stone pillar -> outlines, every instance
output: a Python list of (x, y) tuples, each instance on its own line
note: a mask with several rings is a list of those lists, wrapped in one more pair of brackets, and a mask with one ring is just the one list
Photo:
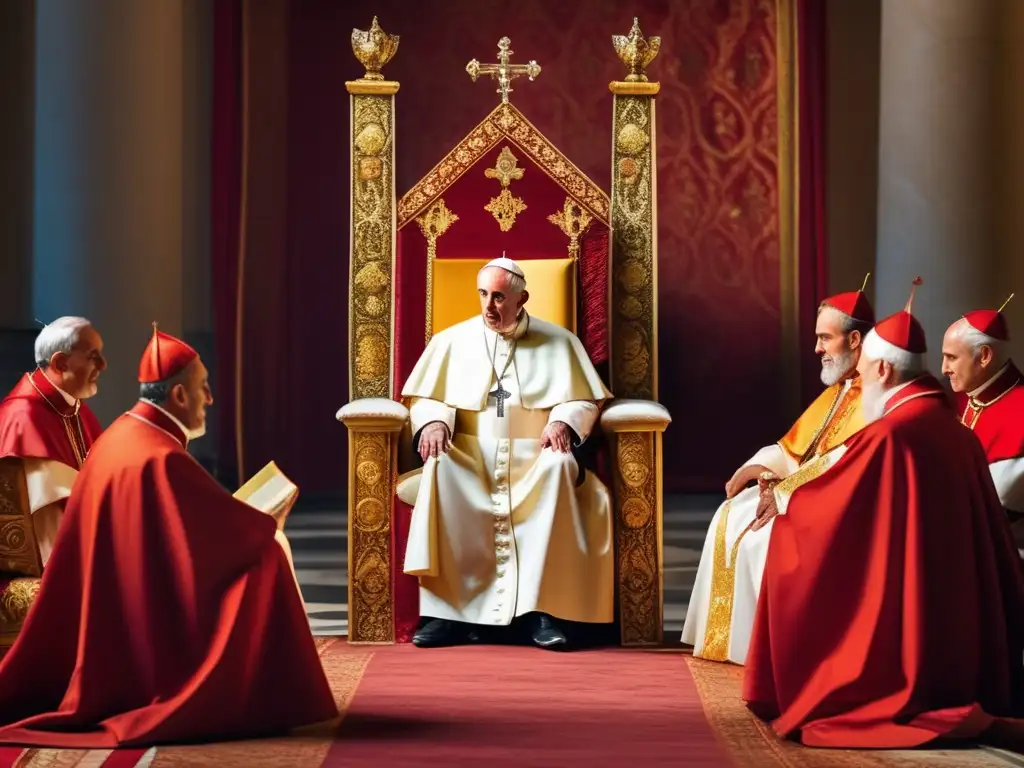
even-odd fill
[(36, 0), (33, 310), (43, 322), (68, 313), (89, 316), (104, 336), (109, 367), (91, 404), (105, 425), (137, 399), (136, 365), (156, 319), (165, 331), (179, 335), (183, 329), (183, 141), (184, 4), (180, 2), (140, 2), (136, 0)]
[(1000, 97), (1002, 108), (1000, 123), (1001, 134), (996, 146), (1000, 185), (999, 192), (1001, 225), (999, 229), (1000, 240), (998, 250), (996, 295), (1001, 303), (1003, 294), (1015, 293), (1015, 297), (1005, 312), (1011, 329), (1011, 353), (1018, 365), (1024, 363), (1024, 214), (1024, 91), (1024, 3), (1013, 0), (1003, 0), (1000, 27), (1001, 36)]
[(994, 270), (999, 193), (996, 162), (997, 128), (998, 0), (882, 0), (880, 100), (878, 230), (876, 262), (876, 313), (883, 317), (903, 307), (915, 275), (924, 277), (913, 310), (925, 328), (929, 345), (928, 363), (934, 374), (939, 371), (942, 334), (951, 322), (971, 308), (999, 306), (1005, 286)]

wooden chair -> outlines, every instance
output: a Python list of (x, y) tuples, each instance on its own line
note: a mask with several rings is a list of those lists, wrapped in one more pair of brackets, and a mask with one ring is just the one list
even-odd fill
[(42, 563), (32, 521), (23, 461), (19, 458), (0, 458), (0, 650), (13, 644), (38, 593), (42, 574)]

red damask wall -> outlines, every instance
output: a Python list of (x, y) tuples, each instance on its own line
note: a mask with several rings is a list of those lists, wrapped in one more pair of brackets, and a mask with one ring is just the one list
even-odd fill
[[(783, 405), (779, 372), (780, 318), (777, 149), (776, 0), (639, 0), (626, 4), (609, 0), (457, 0), (379, 0), (371, 4), (316, 0), (291, 0), (285, 25), (268, 21), (262, 45), (286, 46), (286, 92), (273, 96), (287, 117), (273, 141), (286, 169), (287, 205), (266, 207), (263, 215), (285, 217), (287, 277), (275, 282), (287, 299), (289, 334), (277, 354), (298, 399), (285, 444), (266, 436), (246, 442), (249, 467), (286, 451), (289, 470), (309, 490), (343, 490), (345, 430), (331, 420), (334, 409), (346, 400), (346, 377), (349, 138), (349, 104), (343, 81), (362, 75), (348, 42), (353, 27), (366, 29), (375, 13), (386, 32), (401, 35), (400, 48), (384, 74), (402, 83), (397, 98), (397, 179), (400, 196), (493, 108), (498, 101), (492, 81), (471, 82), (465, 71), (467, 60), (494, 61), (499, 37), (511, 37), (514, 63), (536, 58), (543, 71), (535, 83), (515, 80), (512, 102), (602, 188), (609, 190), (612, 97), (607, 84), (625, 73), (612, 48), (611, 35), (627, 33), (636, 14), (645, 34), (662, 36), (661, 52), (647, 73), (663, 87), (658, 98), (660, 392), (675, 420), (665, 437), (666, 490), (718, 490), (738, 463), (783, 432), (794, 414)], [(267, 341), (247, 340), (247, 350)]]

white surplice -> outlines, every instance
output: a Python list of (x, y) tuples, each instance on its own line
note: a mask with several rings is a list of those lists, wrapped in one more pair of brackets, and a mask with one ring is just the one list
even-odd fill
[[(1024, 457), (1015, 457), (989, 463), (989, 467), (992, 478), (1003, 507), (1011, 512), (1024, 515)], [(1021, 557), (1024, 558), (1024, 519), (1015, 521), (1011, 526)], [(981, 386), (968, 393), (969, 397), (977, 397), (999, 378), (1006, 370), (1008, 363)]]
[[(497, 626), (507, 625), (516, 617), (536, 610), (569, 621), (604, 623), (613, 621), (614, 567), (610, 492), (592, 472), (578, 486), (579, 468), (573, 455), (540, 447), (541, 434), (549, 422), (565, 422), (582, 442), (592, 432), (607, 392), (575, 337), (563, 329), (524, 315), (515, 335), (508, 340), (487, 329), (480, 317), (460, 324), (433, 339), (402, 394), (410, 399), (410, 418), (414, 435), (432, 421), (444, 422), (452, 436), (450, 451), (400, 480), (398, 495), (414, 505), (404, 571), (419, 577), (421, 616)], [(503, 372), (504, 416), (497, 415), (496, 375)]]
[[(682, 631), (681, 643), (693, 646), (694, 656), (743, 665), (748, 651), (774, 518), (758, 530), (751, 530), (760, 501), (759, 487), (755, 484), (722, 503), (713, 517), (706, 536)], [(800, 465), (778, 443), (760, 448), (743, 466), (763, 466), (782, 479), (791, 478), (794, 483), (802, 473), (829, 466), (843, 454), (838, 448), (824, 454), (826, 460), (810, 462)], [(841, 397), (845, 396), (854, 382), (850, 378), (843, 384)], [(784, 515), (785, 495), (778, 512)], [(715, 647), (706, 652), (706, 643)], [(723, 517), (726, 525), (719, 530)]]
[[(52, 551), (63, 516), (65, 504), (79, 471), (58, 460), (26, 457), (23, 462), (33, 528), (42, 564), (44, 568)], [(78, 401), (66, 392), (53, 385), (68, 404), (74, 406)]]

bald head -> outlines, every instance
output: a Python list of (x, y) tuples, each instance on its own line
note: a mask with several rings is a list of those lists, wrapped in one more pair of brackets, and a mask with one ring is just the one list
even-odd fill
[(999, 371), (1009, 357), (1005, 342), (993, 338), (975, 328), (962, 317), (950, 326), (944, 336), (942, 350), (943, 359), (942, 372), (949, 378), (951, 387), (956, 392), (970, 392), (981, 386)]

